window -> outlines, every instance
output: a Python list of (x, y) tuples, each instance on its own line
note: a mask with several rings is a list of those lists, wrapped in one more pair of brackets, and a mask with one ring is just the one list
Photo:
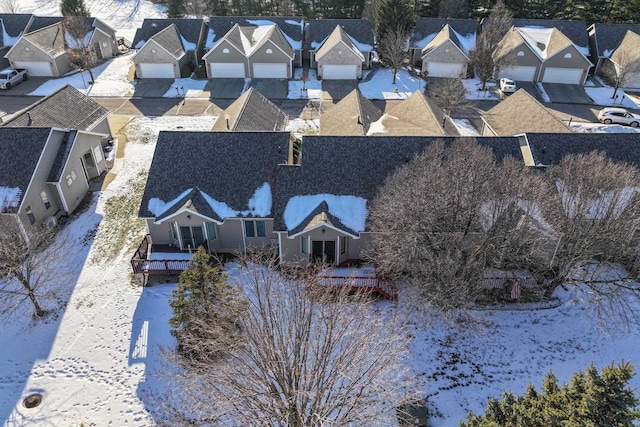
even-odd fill
[(75, 181), (77, 177), (77, 174), (75, 170), (72, 170), (71, 173), (71, 177), (73, 181)]
[(568, 59), (572, 58), (572, 54), (570, 53), (568, 53), (564, 55), (564, 58)]
[(266, 49), (266, 53), (268, 54), (272, 54), (273, 53), (272, 49)]
[(261, 221), (247, 220), (245, 223), (245, 237), (266, 237), (266, 228), (265, 221)]
[(25, 212), (30, 222), (30, 224), (34, 224), (36, 221), (35, 216), (30, 205), (25, 208)]
[(340, 236), (340, 242), (339, 240), (340, 246), (340, 254), (345, 254), (347, 250), (347, 240), (346, 236)]
[(41, 195), (41, 199), (45, 207), (45, 209), (49, 209), (51, 205), (46, 192), (44, 191), (42, 191), (40, 195)]
[(215, 223), (209, 222), (206, 223), (206, 228), (209, 241), (210, 240), (215, 240), (216, 238), (216, 230)]
[(156, 49), (151, 49), (151, 53), (154, 54), (157, 52)]
[(517, 56), (521, 57), (525, 55), (524, 51), (519, 51), (518, 53), (517, 51)]
[(301, 252), (304, 254), (308, 254), (308, 241), (307, 237), (302, 237), (301, 240)]
[(224, 48), (223, 51), (224, 54), (229, 53), (229, 49), (228, 48)]

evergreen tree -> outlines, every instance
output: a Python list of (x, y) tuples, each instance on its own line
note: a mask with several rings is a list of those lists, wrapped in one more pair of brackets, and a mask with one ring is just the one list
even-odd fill
[(80, 16), (89, 17), (90, 13), (83, 0), (61, 0), (60, 5), (60, 9), (63, 16)]
[(201, 246), (190, 262), (192, 268), (182, 271), (177, 287), (173, 292), (170, 300), (173, 316), (169, 321), (172, 335), (176, 337), (180, 353), (188, 363), (204, 363), (221, 358), (231, 348), (236, 344), (240, 335), (239, 320), (245, 311), (247, 304), (240, 296), (240, 292), (227, 282), (226, 277), (217, 268), (210, 266), (210, 257)]
[(631, 426), (640, 419), (639, 400), (632, 389), (628, 388), (628, 382), (633, 376), (634, 367), (627, 361), (617, 366), (611, 365), (602, 369), (600, 374), (592, 364), (585, 373), (579, 372), (572, 377), (569, 383), (558, 386), (557, 379), (553, 373), (549, 373), (543, 382), (542, 393), (538, 393), (531, 384), (523, 396), (515, 396), (510, 392), (505, 392), (502, 401), (494, 398), (490, 399), (483, 415), (468, 414), (468, 422), (461, 423), (461, 427), (499, 426)]
[(405, 33), (410, 34), (413, 29), (416, 20), (409, 0), (377, 0), (375, 22), (375, 30), (379, 41), (388, 33), (398, 31)]
[(182, 18), (185, 12), (184, 7), (182, 0), (168, 0), (166, 4), (167, 6), (167, 18)]

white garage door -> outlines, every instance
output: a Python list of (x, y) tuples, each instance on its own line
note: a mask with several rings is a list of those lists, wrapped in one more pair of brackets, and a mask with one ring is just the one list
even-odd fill
[(464, 70), (465, 66), (464, 64), (451, 63), (433, 62), (426, 62), (426, 67), (424, 67), (428, 77), (460, 77)]
[(582, 84), (582, 76), (583, 70), (579, 69), (559, 68), (555, 68), (551, 67), (546, 69), (545, 69), (543, 77), (541, 82), (550, 83), (579, 84)]
[(31, 62), (15, 61), (15, 68), (22, 68), (28, 70), (29, 75), (34, 76), (53, 76), (53, 72), (51, 66), (48, 62)]
[(245, 69), (243, 63), (210, 63), (210, 78), (245, 78)]
[(288, 78), (287, 68), (287, 64), (255, 63), (253, 66), (253, 74), (254, 78)]
[(140, 78), (175, 78), (175, 74), (173, 64), (159, 63), (139, 63), (140, 73)]
[(500, 73), (500, 77), (506, 77), (516, 81), (526, 81), (530, 82), (534, 81), (536, 73), (536, 67), (532, 66), (513, 66), (504, 69)]
[(323, 65), (323, 72), (322, 79), (332, 80), (339, 79), (337, 80), (346, 79), (357, 79), (357, 65)]

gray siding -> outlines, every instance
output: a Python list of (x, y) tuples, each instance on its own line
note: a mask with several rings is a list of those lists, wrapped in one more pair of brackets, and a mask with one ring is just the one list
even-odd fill
[[(249, 69), (247, 59), (243, 53), (238, 50), (226, 40), (222, 40), (212, 48), (207, 54), (206, 63), (207, 74), (211, 77), (209, 74), (210, 70), (209, 63), (243, 63), (245, 70), (245, 76), (249, 76), (251, 72)], [(227, 49), (227, 54), (223, 51)]]

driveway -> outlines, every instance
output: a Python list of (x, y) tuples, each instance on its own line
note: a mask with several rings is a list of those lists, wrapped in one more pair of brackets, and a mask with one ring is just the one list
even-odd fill
[(245, 80), (241, 78), (216, 78), (214, 79), (209, 79), (203, 90), (203, 96), (207, 91), (209, 94), (209, 98), (226, 99), (237, 99), (242, 93), (245, 84)]
[(47, 77), (29, 77), (28, 80), (22, 82), (15, 86), (14, 86), (7, 90), (0, 90), (0, 96), (19, 96), (26, 95), (35, 90), (40, 86), (53, 78)]
[(175, 79), (149, 78), (147, 79), (137, 79), (134, 89), (133, 97), (162, 97), (171, 87)]
[(254, 88), (263, 95), (267, 98), (271, 100), (276, 99), (287, 99), (288, 89), (288, 80), (284, 79), (252, 79), (250, 86)]
[(323, 93), (322, 98), (325, 100), (330, 100), (337, 101), (343, 98), (347, 95), (352, 91), (357, 88), (358, 84), (358, 80), (322, 80), (322, 89)]
[(542, 85), (549, 98), (552, 103), (586, 104), (593, 104), (593, 101), (586, 93), (583, 86), (579, 85), (548, 83), (542, 83)]
[(530, 82), (522, 81), (516, 81), (516, 87), (519, 89), (523, 89), (537, 100), (537, 101), (542, 102), (544, 101), (541, 96), (539, 91), (534, 83)]

